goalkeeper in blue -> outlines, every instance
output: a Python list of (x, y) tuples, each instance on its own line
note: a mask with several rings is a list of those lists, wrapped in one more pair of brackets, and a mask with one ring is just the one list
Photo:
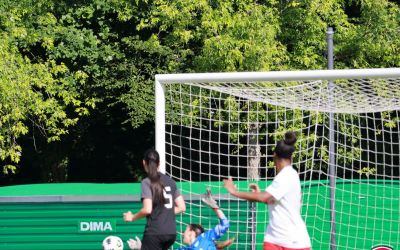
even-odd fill
[[(183, 235), (183, 243), (189, 245), (178, 249), (179, 250), (208, 250), (223, 249), (229, 246), (234, 242), (235, 238), (228, 239), (222, 242), (216, 242), (215, 240), (219, 239), (229, 228), (229, 222), (222, 211), (219, 207), (217, 203), (211, 195), (210, 189), (206, 191), (208, 192), (202, 196), (202, 201), (212, 208), (218, 217), (220, 221), (220, 223), (210, 230), (206, 231), (204, 229), (201, 225), (197, 224), (189, 224), (186, 229)], [(127, 242), (131, 250), (137, 250), (141, 249), (141, 243), (140, 239), (136, 237), (136, 240), (131, 239), (127, 241)]]
[(189, 224), (184, 232), (183, 237), (184, 244), (189, 245), (178, 249), (179, 250), (208, 250), (221, 249), (233, 243), (233, 239), (231, 239), (222, 243), (217, 243), (214, 241), (218, 239), (229, 229), (229, 222), (225, 215), (219, 207), (217, 203), (211, 195), (210, 190), (207, 190), (207, 193), (202, 197), (202, 201), (212, 208), (218, 217), (220, 221), (213, 229), (206, 231), (204, 229), (201, 225), (195, 224)]

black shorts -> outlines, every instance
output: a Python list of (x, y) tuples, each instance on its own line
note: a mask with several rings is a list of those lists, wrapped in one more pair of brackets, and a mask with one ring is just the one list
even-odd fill
[(141, 250), (167, 250), (172, 246), (176, 239), (176, 234), (172, 235), (143, 235), (142, 244)]

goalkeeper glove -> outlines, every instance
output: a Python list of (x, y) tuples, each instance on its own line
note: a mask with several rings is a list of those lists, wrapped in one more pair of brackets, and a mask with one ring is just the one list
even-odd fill
[(130, 238), (127, 242), (129, 246), (130, 249), (135, 250), (140, 250), (142, 245), (142, 244), (139, 238), (136, 235), (136, 240), (131, 239)]
[(214, 209), (218, 209), (219, 207), (217, 203), (214, 199), (211, 194), (211, 192), (209, 188), (207, 188), (207, 190), (206, 194), (203, 194), (202, 197), (202, 201), (205, 203), (210, 207)]

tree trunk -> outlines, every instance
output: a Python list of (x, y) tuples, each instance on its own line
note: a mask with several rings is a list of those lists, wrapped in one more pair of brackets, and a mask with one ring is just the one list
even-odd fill
[(250, 126), (248, 138), (247, 154), (248, 156), (248, 165), (247, 178), (250, 180), (259, 180), (259, 175), (260, 161), (261, 155), (258, 134), (258, 124), (252, 123)]

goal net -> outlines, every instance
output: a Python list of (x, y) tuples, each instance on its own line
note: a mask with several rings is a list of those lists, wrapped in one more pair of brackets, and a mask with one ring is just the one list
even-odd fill
[[(241, 200), (229, 195), (223, 187), (223, 179), (232, 176), (239, 190), (247, 192), (249, 183), (258, 183), (263, 190), (276, 175), (271, 154), (277, 141), (282, 139), (286, 131), (294, 131), (298, 138), (293, 163), (299, 174), (302, 185), (302, 214), (307, 226), (314, 249), (369, 249), (376, 245), (386, 245), (400, 250), (400, 196), (399, 177), (400, 155), (400, 69), (367, 69), (363, 70), (335, 70), (275, 72), (220, 73), (156, 75), (156, 146), (161, 156), (163, 171), (177, 180), (187, 205), (186, 213), (178, 217), (178, 233), (183, 233), (188, 223), (202, 224), (207, 229), (214, 227), (218, 221), (212, 210), (201, 203), (200, 196), (209, 187), (229, 219), (231, 225), (224, 239), (235, 237), (235, 243), (228, 249), (262, 249), (265, 228), (268, 223), (268, 206)], [(179, 236), (177, 242), (183, 242)]]

